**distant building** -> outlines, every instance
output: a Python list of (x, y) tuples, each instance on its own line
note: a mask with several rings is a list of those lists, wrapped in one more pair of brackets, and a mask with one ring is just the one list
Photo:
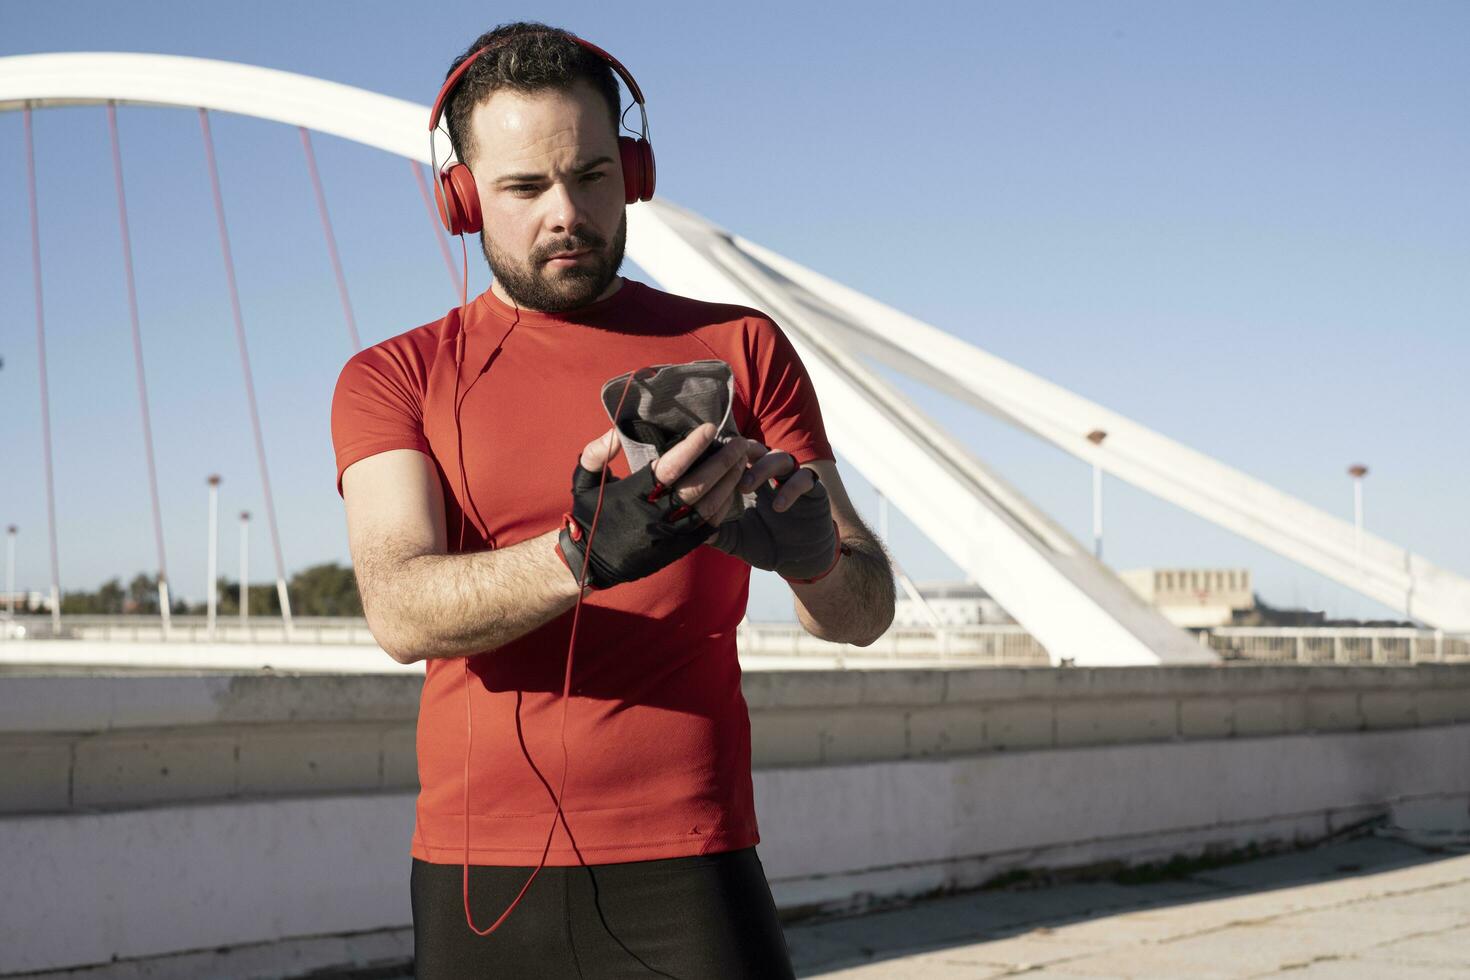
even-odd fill
[[(916, 589), (943, 626), (991, 624), (1008, 624), (1016, 622), (980, 586), (968, 582), (916, 582)], [(934, 624), (924, 610), (901, 590), (896, 602), (894, 625), (902, 627), (930, 627)]]
[(52, 607), (49, 594), (38, 591), (17, 591), (12, 594), (0, 590), (0, 615), (4, 614), (10, 607), (10, 602), (13, 597), (14, 607), (18, 615), (30, 611), (39, 611), (50, 612)]
[(1176, 625), (1183, 627), (1211, 627), (1231, 624), (1237, 613), (1245, 613), (1255, 608), (1250, 572), (1245, 569), (1162, 569), (1146, 568), (1119, 572), (1119, 577), (1141, 597)]

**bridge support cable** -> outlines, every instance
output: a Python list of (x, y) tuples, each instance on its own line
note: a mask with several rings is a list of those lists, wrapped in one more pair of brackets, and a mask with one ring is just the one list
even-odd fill
[(332, 226), (309, 132), (305, 127), (298, 127), (306, 158), (317, 205), (350, 337), (354, 352), (361, 350), (361, 343)]
[(43, 440), (44, 471), (46, 488), (51, 579), (50, 590), (51, 610), (54, 635), (60, 635), (61, 599), (59, 581), (59, 554), (57, 534), (48, 383), (37, 190), (32, 117), (31, 109), (28, 103), (23, 110), (34, 283), (34, 297)]
[(292, 636), (292, 620), (283, 558), (256, 397), (224, 209), (217, 164), (207, 109), (200, 108), (198, 112), (200, 120), (230, 297), (235, 332), (240, 355), (257, 458), (277, 572), (277, 588), (287, 639)]
[(877, 491), (878, 503), (879, 539), (889, 554), (889, 559), (896, 579), (908, 598), (923, 614), (935, 630), (942, 630), (944, 625), (940, 618), (922, 594), (915, 583), (892, 553), (890, 544), (888, 499), (881, 491)]
[(456, 299), (461, 296), (463, 289), (460, 274), (453, 262), (450, 248), (437, 207), (431, 196), (430, 190), (419, 163), (411, 159), (409, 163), (414, 175), (432, 227), (435, 233), (439, 246), (453, 285)]
[(161, 621), (166, 636), (172, 623), (163, 529), (143, 351), (135, 282), (134, 266), (121, 160), (119, 131), (115, 103), (108, 102), (107, 112), (116, 190), (119, 208), (120, 230), (138, 391), (159, 571), (157, 581)]

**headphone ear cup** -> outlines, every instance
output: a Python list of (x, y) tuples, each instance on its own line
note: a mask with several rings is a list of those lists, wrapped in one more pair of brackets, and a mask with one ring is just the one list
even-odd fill
[(650, 142), (639, 138), (638, 142), (642, 154), (644, 166), (644, 186), (642, 196), (642, 201), (647, 201), (653, 198), (655, 192), (656, 178), (656, 170), (654, 154)]
[(625, 202), (629, 204), (649, 200), (653, 197), (656, 179), (656, 173), (651, 145), (645, 139), (626, 136), (619, 136), (619, 148), (625, 187)]
[(440, 218), (451, 235), (472, 234), (480, 231), (482, 227), (482, 216), (477, 186), (472, 173), (468, 167), (461, 163), (457, 163), (441, 173), (439, 182), (436, 186), (436, 200), (439, 206)]

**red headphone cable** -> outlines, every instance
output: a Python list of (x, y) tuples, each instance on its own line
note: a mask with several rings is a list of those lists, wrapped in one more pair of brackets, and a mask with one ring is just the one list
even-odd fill
[[(558, 820), (565, 820), (562, 802), (569, 765), (569, 755), (565, 737), (574, 660), (575, 643), (592, 551), (613, 452), (613, 432), (609, 432), (606, 458), (600, 474), (597, 501), (587, 535), (582, 568), (578, 577), (578, 592), (569, 639), (561, 701), (560, 741), (563, 757), (561, 781), (553, 797), (555, 808), (541, 858), (513, 901), (490, 926), (482, 929), (475, 926), (470, 908), (469, 889), (469, 804), (470, 769), (473, 735), (468, 656), (462, 658), (467, 730), (462, 806), (464, 825), (462, 875), (462, 895), (467, 925), (476, 935), (485, 936), (497, 930), (515, 909), (545, 865)], [(457, 431), (459, 415), (458, 393), (460, 365), (463, 355), (467, 285), (462, 287), (461, 319), (456, 354), (455, 411)], [(618, 418), (636, 372), (630, 373), (613, 416)], [(462, 554), (465, 526), (465, 507), (461, 506), (459, 549)], [(462, 494), (467, 498), (467, 478), (462, 459), (460, 465)], [(465, 266), (467, 282), (467, 252)]]
[[(434, 138), (444, 106), (461, 77), (484, 52), (500, 45), (494, 41), (462, 59), (443, 84), (432, 108), (429, 127), (429, 156), (434, 175), (434, 190), (441, 218), (449, 232), (460, 237), (464, 270), (460, 283), (461, 297), (460, 320), (456, 343), (453, 407), (461, 483), (460, 526), (458, 552), (463, 554), (467, 507), (470, 503), (460, 424), (460, 376), (465, 345), (467, 298), (467, 249), (463, 235), (481, 230), (482, 220), (474, 177), (462, 162), (446, 170), (438, 163)], [(600, 514), (611, 456), (613, 433), (609, 433), (608, 454), (600, 476), (597, 503), (588, 531), (570, 635), (562, 696), (561, 742), (563, 754), (563, 769), (560, 786), (554, 796), (556, 807), (541, 859), (516, 898), (494, 923), (485, 930), (475, 928), (469, 907), (469, 820), (468, 805), (471, 749), (473, 736), (468, 657), (462, 657), (467, 726), (464, 786), (463, 898), (467, 923), (472, 931), (483, 936), (495, 931), (515, 908), (545, 864), (558, 819), (565, 821), (562, 804), (569, 760), (565, 736), (575, 642), (594, 536)], [(570, 36), (572, 40), (602, 59), (622, 78), (640, 111), (642, 126), (639, 138), (618, 135), (619, 157), (624, 173), (625, 203), (652, 199), (657, 175), (649, 137), (646, 107), (641, 90), (628, 70), (606, 51), (578, 37)], [(630, 373), (614, 416), (618, 418), (635, 373)]]

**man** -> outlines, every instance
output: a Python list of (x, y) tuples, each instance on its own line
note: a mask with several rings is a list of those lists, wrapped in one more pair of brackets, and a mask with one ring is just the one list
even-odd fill
[[(454, 65), (474, 60), (450, 93), (446, 118), (457, 157), (470, 167), (484, 221), (482, 244), (494, 284), (464, 309), (358, 353), (343, 370), (333, 401), (333, 433), (354, 566), (373, 636), (396, 661), (427, 664), (417, 733), (420, 780), (411, 884), (419, 977), (790, 977), (793, 973), (757, 855), (747, 710), (740, 689), (734, 632), (744, 613), (751, 561), (787, 577), (804, 627), (822, 638), (869, 645), (893, 618), (893, 578), (881, 548), (854, 513), (834, 464), (810, 381), (782, 332), (760, 312), (670, 295), (619, 277), (626, 227), (617, 88), (606, 57), (561, 30), (515, 23), (481, 36)], [(716, 359), (733, 370), (737, 437), (716, 448), (714, 425), (697, 426), (643, 470), (628, 474), (599, 393), (604, 381), (645, 366)], [(483, 935), (518, 895), (544, 854), (545, 869), (503, 926)], [(564, 678), (584, 567), (593, 569), (580, 609), (572, 671)], [(753, 491), (757, 502), (727, 524), (739, 494)]]

